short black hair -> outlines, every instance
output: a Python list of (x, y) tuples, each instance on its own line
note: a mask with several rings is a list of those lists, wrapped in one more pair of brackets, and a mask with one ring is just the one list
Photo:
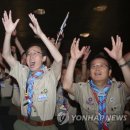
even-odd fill
[(34, 46), (38, 46), (41, 50), (43, 56), (47, 56), (47, 49), (43, 42), (40, 40), (34, 39), (36, 40), (34, 40), (31, 42), (26, 50), (26, 54), (29, 49), (30, 48)]
[(93, 61), (98, 58), (101, 58), (105, 60), (106, 61), (107, 61), (109, 69), (112, 69), (112, 67), (109, 61), (110, 60), (108, 56), (107, 57), (104, 53), (100, 53), (96, 55), (91, 58), (88, 64), (88, 66), (89, 70), (92, 62)]

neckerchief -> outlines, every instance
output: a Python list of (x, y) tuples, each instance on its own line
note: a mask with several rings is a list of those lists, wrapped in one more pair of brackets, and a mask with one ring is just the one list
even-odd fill
[(106, 101), (107, 95), (110, 89), (112, 82), (111, 80), (108, 80), (107, 85), (101, 90), (100, 91), (91, 79), (90, 82), (89, 82), (94, 95), (98, 104), (98, 130), (103, 130), (101, 129), (105, 130), (109, 130), (107, 122), (107, 118), (106, 120), (107, 117), (106, 110)]
[(45, 66), (43, 64), (40, 69), (39, 71), (38, 69), (38, 71), (34, 73), (31, 71), (30, 70), (29, 74), (26, 85), (26, 92), (28, 95), (28, 100), (27, 113), (29, 119), (32, 111), (33, 99), (33, 92), (34, 94), (33, 87), (34, 83), (36, 78), (37, 78), (44, 74), (44, 70)]

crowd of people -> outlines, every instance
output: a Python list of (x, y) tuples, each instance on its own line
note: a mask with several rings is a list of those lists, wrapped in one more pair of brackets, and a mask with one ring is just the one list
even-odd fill
[[(3, 25), (5, 29), (5, 36), (0, 54), (0, 84), (1, 100), (8, 96), (11, 101), (11, 109), (15, 110), (15, 114), (17, 118), (12, 126), (14, 130), (71, 130), (69, 129), (76, 130), (80, 129), (85, 130), (126, 130), (130, 129), (130, 103), (129, 99), (130, 93), (130, 52), (123, 56), (123, 43), (120, 36), (111, 37), (112, 49), (104, 47), (104, 54), (100, 52), (88, 61), (88, 58), (91, 53), (91, 46), (83, 46), (80, 50), (79, 47), (80, 39), (74, 38), (70, 50), (67, 54), (66, 60), (62, 55), (59, 50), (64, 35), (62, 34), (57, 43), (54, 38), (47, 37), (41, 29), (36, 17), (31, 13), (28, 15), (30, 19), (29, 25), (33, 32), (38, 36), (40, 40), (33, 41), (28, 48), (23, 48), (17, 36), (16, 28), (21, 19), (17, 19), (13, 23), (12, 16), (12, 12), (4, 11), (2, 19)], [(121, 81), (117, 81), (112, 74), (112, 66), (108, 58), (109, 57), (115, 60), (121, 69), (124, 79)], [(17, 55), (16, 50), (18, 50), (20, 55), (20, 61)], [(0, 121), (0, 130), (3, 129), (2, 123)], [(81, 59), (80, 64), (77, 66), (78, 59)], [(14, 42), (13, 46), (11, 42), (12, 37)], [(65, 59), (65, 64), (62, 63)]]

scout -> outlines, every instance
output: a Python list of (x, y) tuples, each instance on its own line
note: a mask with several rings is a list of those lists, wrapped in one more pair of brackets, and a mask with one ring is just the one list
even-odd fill
[[(63, 85), (64, 89), (68, 91), (70, 93), (75, 96), (75, 100), (76, 100), (80, 103), (82, 113), (85, 118), (85, 123), (87, 130), (123, 130), (123, 122), (126, 118), (123, 114), (126, 99), (127, 95), (130, 95), (130, 71), (128, 66), (126, 62), (122, 56), (122, 50), (123, 42), (122, 44), (121, 39), (118, 35), (115, 41), (113, 37), (112, 38), (112, 50), (109, 50), (109, 49), (105, 47), (104, 49), (109, 55), (112, 58), (117, 62), (121, 69), (124, 77), (125, 83), (110, 80), (110, 78), (112, 70), (110, 65), (108, 61), (105, 57), (101, 56), (97, 56), (91, 60), (89, 67), (90, 79), (86, 83), (80, 82), (82, 83), (73, 83), (73, 76), (74, 70), (76, 63), (81, 56), (82, 58), (83, 52), (84, 54), (85, 47), (83, 47), (80, 51), (79, 48), (79, 38), (78, 40), (74, 39), (71, 48), (71, 56), (67, 70), (64, 78)], [(123, 118), (119, 120), (119, 117)]]
[(9, 12), (9, 16), (6, 11), (4, 11), (2, 20), (5, 30), (5, 36), (3, 48), (3, 56), (9, 65), (11, 69), (10, 74), (11, 75), (18, 81), (20, 89), (21, 112), (21, 117), (15, 122), (14, 127), (15, 130), (32, 130), (36, 129), (41, 130), (47, 130), (51, 129), (53, 130), (57, 129), (52, 119), (54, 115), (56, 102), (56, 88), (59, 78), (60, 78), (62, 62), (62, 57), (58, 50), (55, 47), (48, 39), (44, 33), (42, 31), (37, 20), (33, 14), (31, 13), (30, 12), (29, 17), (32, 23), (29, 23), (29, 25), (33, 31), (43, 42), (50, 52), (54, 60), (53, 64), (51, 65), (50, 69), (46, 69), (48, 68), (42, 63), (46, 60), (46, 57), (44, 51), (45, 51), (40, 44), (35, 44), (34, 42), (34, 45), (30, 46), (26, 53), (27, 57), (26, 59), (27, 63), (28, 66), (23, 65), (15, 59), (14, 58), (11, 54), (10, 47), (10, 40), (12, 32), (15, 30), (17, 25), (19, 21), (19, 19), (17, 19), (14, 23), (12, 20), (12, 14), (10, 10)]

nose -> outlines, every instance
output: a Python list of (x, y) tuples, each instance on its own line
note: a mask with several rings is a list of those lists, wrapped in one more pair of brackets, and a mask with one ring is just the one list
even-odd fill
[(101, 66), (97, 65), (95, 68), (96, 70), (100, 70)]
[(29, 56), (30, 59), (34, 59), (35, 58), (35, 54), (31, 53)]

